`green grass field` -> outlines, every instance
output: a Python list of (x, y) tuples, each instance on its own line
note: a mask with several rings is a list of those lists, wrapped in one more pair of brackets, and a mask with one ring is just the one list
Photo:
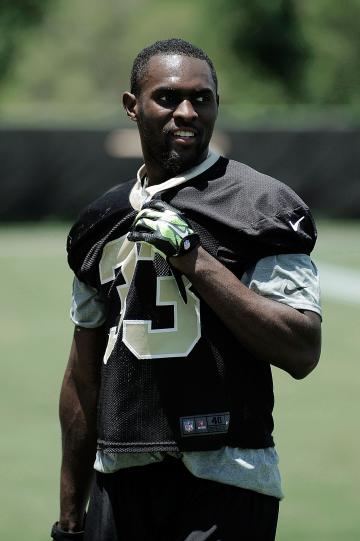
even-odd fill
[[(66, 266), (64, 246), (67, 227), (62, 225), (23, 225), (0, 228), (1, 326), (1, 392), (0, 539), (6, 541), (44, 541), (49, 539), (49, 526), (57, 517), (60, 441), (57, 414), (58, 394), (72, 333), (72, 325), (68, 317), (71, 275)], [(359, 455), (360, 305), (337, 302), (324, 295), (323, 353), (320, 365), (310, 377), (298, 382), (278, 370), (274, 370), (276, 397), (276, 438), (280, 455), (285, 498), (282, 502), (277, 541), (358, 541), (360, 537), (359, 496), (360, 477)], [(325, 221), (319, 223), (319, 242), (314, 258), (321, 268), (322, 262), (348, 267), (360, 271), (360, 222), (344, 223)]]

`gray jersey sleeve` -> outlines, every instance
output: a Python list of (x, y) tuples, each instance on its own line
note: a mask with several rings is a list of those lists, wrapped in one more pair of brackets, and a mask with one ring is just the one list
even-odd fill
[(99, 292), (94, 288), (82, 282), (76, 277), (73, 279), (72, 300), (70, 310), (70, 316), (73, 322), (80, 327), (91, 328), (99, 327), (104, 323), (106, 318), (105, 311), (105, 301)]
[[(321, 315), (319, 276), (315, 265), (307, 254), (282, 254), (264, 258), (260, 260), (243, 275), (242, 282), (255, 292), (265, 297), (288, 305), (299, 310), (309, 310)], [(105, 321), (106, 317), (104, 300), (99, 292), (94, 288), (85, 284), (74, 276), (70, 317), (75, 324), (87, 328), (95, 328), (101, 326)]]
[(243, 275), (242, 282), (252, 290), (261, 295), (268, 298), (288, 305), (299, 310), (307, 310), (315, 312), (321, 316), (320, 290), (318, 270), (308, 255), (302, 254), (283, 254), (266, 257), (260, 260)]

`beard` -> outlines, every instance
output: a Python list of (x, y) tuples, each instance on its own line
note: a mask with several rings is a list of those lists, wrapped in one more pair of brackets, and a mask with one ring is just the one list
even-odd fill
[(191, 167), (191, 165), (188, 165), (185, 156), (181, 156), (173, 149), (169, 149), (171, 150), (164, 151), (159, 161), (163, 168), (166, 173), (172, 177), (176, 176), (187, 169)]
[(166, 178), (172, 178), (192, 168), (200, 161), (205, 149), (199, 148), (194, 148), (188, 151), (184, 150), (183, 151), (172, 148), (165, 143), (161, 145), (159, 144), (153, 144), (153, 140), (147, 147), (148, 152), (151, 156), (153, 161), (157, 163), (160, 170), (164, 172)]
[(140, 134), (144, 158), (152, 162), (158, 170), (163, 172), (165, 179), (172, 178), (182, 173), (191, 168), (204, 159), (203, 156), (209, 145), (200, 144), (191, 149), (178, 149), (173, 147), (171, 143), (171, 135), (174, 128), (163, 128), (161, 135), (155, 135), (153, 125), (148, 123), (146, 118), (140, 113), (138, 120), (138, 126)]

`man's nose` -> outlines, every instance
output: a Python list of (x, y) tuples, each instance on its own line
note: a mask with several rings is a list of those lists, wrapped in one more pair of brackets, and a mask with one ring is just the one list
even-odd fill
[(185, 99), (179, 103), (173, 114), (174, 118), (190, 120), (195, 120), (198, 116), (198, 115), (192, 104), (190, 100)]

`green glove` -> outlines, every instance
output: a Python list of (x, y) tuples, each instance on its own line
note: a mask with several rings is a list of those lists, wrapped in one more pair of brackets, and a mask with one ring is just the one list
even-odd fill
[(154, 246), (167, 257), (175, 257), (184, 255), (188, 253), (200, 244), (200, 239), (198, 234), (194, 232), (191, 226), (180, 211), (160, 200), (152, 200), (146, 204), (137, 215), (128, 235), (128, 240), (135, 242), (139, 241), (148, 243)]

